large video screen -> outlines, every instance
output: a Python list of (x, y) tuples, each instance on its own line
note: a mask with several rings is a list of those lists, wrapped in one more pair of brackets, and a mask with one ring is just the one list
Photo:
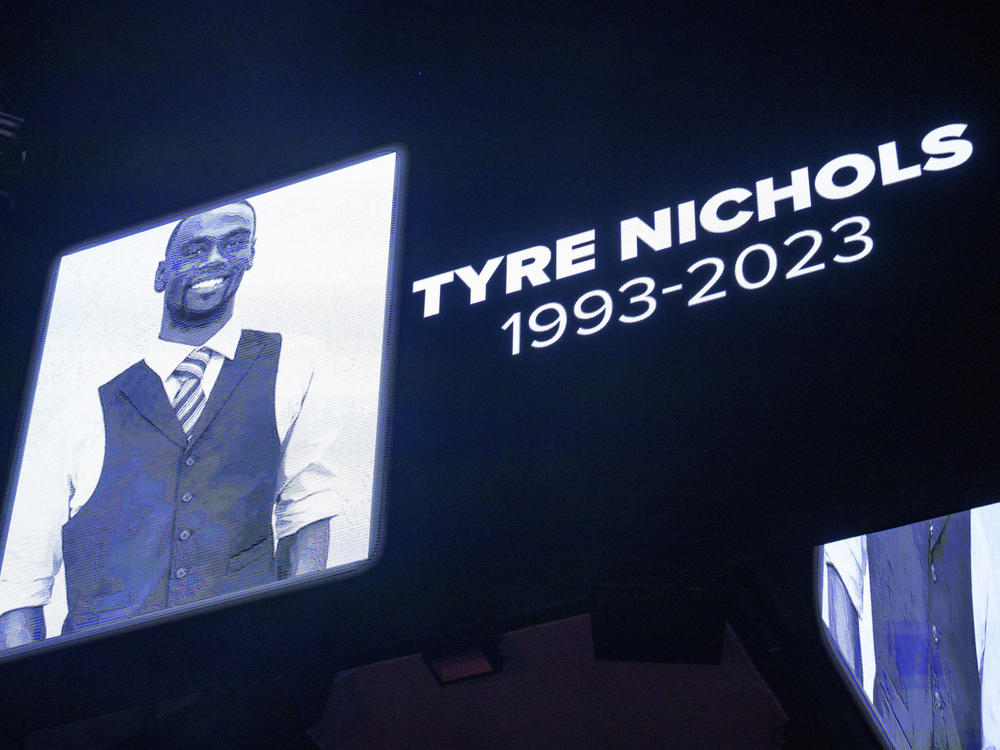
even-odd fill
[(389, 353), (388, 312), (393, 281), (395, 212), (399, 196), (401, 155), (388, 148), (270, 186), (182, 212), (166, 221), (63, 253), (51, 271), (50, 303), (40, 327), (33, 392), (25, 409), (18, 463), (10, 484), (0, 580), (0, 644), (9, 649), (68, 636), (82, 636), (318, 581), (364, 566), (378, 552)]
[(887, 744), (897, 750), (922, 747), (990, 748), (1000, 743), (1000, 502), (826, 544), (819, 549), (817, 579), (818, 609), (829, 650)]

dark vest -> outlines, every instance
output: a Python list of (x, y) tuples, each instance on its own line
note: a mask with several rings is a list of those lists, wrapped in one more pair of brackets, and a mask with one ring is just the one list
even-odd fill
[(972, 601), (969, 511), (867, 536), (876, 672), (874, 691), (875, 708), (895, 745), (901, 748), (958, 748), (974, 750), (981, 748), (981, 691), (976, 653)]
[(272, 516), (281, 451), (274, 415), (275, 383), (281, 340), (278, 334), (243, 330), (234, 359), (225, 361), (189, 442), (156, 375), (144, 362), (137, 363), (99, 389), (105, 427), (105, 455), (102, 471), (94, 493), (62, 529), (68, 608), (63, 634), (254, 587), (275, 580)]

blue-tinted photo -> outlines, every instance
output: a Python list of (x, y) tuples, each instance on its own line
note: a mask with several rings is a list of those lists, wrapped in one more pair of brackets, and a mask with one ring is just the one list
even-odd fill
[(832, 640), (855, 685), (872, 708), (886, 738), (896, 748), (996, 748), (1000, 743), (1000, 546), (1000, 503), (824, 545), (821, 612)]
[(29, 403), (0, 573), (0, 646), (8, 649), (60, 635), (79, 633), (190, 605), (229, 600), (253, 590), (268, 591), (299, 576), (354, 568), (373, 555), (379, 489), (380, 405), (385, 383), (386, 300), (390, 273), (398, 156), (389, 152), (249, 197), (200, 208), (168, 223), (66, 254), (54, 270), (51, 311), (45, 324), (33, 398)]

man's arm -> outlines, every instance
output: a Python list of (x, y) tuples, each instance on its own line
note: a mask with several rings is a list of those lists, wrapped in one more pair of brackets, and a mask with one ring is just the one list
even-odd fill
[(28, 607), (8, 611), (0, 615), (0, 650), (28, 644), (42, 640), (46, 637), (45, 624), (42, 607)]
[(0, 649), (11, 648), (46, 639), (47, 635), (43, 607), (51, 601), (54, 579), (62, 564), (62, 528), (70, 516), (70, 507), (74, 497), (88, 498), (96, 486), (102, 468), (105, 447), (103, 414), (97, 389), (68, 404), (57, 404), (53, 413), (60, 419), (46, 418), (39, 430), (40, 439), (25, 446), (0, 572)]
[(290, 335), (283, 337), (275, 389), (276, 423), (284, 448), (279, 479), (279, 489), (274, 512), (276, 533), (279, 539), (277, 553), (279, 578), (326, 569), (332, 545), (342, 544), (331, 533), (331, 519), (344, 515), (348, 488), (340, 468), (342, 447), (338, 442), (340, 426), (353, 412), (352, 396), (344, 387), (345, 377), (339, 376), (327, 348), (315, 339)]
[(829, 630), (845, 661), (860, 683), (863, 679), (861, 659), (860, 616), (849, 595), (846, 587), (837, 569), (831, 564), (827, 563), (827, 586), (828, 596)]
[(972, 581), (972, 598), (977, 659), (981, 681), (982, 743), (983, 748), (1000, 747), (1000, 502), (983, 507), (972, 509), (970, 519), (970, 549)]
[(277, 556), (279, 567), (285, 567), (292, 576), (325, 569), (328, 555), (330, 520), (326, 518), (309, 524), (290, 536), (279, 541)]

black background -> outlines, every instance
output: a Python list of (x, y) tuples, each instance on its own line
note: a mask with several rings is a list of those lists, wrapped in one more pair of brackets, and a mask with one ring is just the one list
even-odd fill
[[(997, 68), (990, 25), (958, 9), (932, 14), (841, 6), (798, 12), (776, 6), (537, 3), (488, 8), (457, 3), (249, 3), (184, 9), (103, 5), (86, 11), (43, 1), (30, 11), (3, 9), (0, 75), (23, 116), (27, 160), (5, 178), (18, 206), (2, 216), (3, 348), (0, 449), (13, 456), (48, 266), (60, 249), (387, 144), (402, 144), (408, 153), (398, 240), (402, 252), (401, 291), (394, 304), (395, 370), (383, 556), (371, 570), (351, 580), (10, 663), (1, 670), (5, 703), (24, 689), (57, 697), (19, 712), (21, 726), (106, 710), (135, 700), (272, 668), (295, 653), (354, 663), (482, 623), (533, 621), (587, 599), (594, 585), (647, 585), (706, 580), (731, 592), (763, 630), (786, 616), (804, 633), (811, 626), (809, 546), (996, 500), (1000, 485), (996, 430), (998, 409), (995, 95)], [(570, 307), (579, 294), (642, 276), (676, 284), (693, 261), (716, 254), (730, 265), (742, 248), (759, 241), (775, 245), (800, 228), (826, 230), (840, 218), (867, 215), (876, 247), (867, 259), (806, 276), (744, 292), (728, 278), (726, 299), (687, 308), (683, 297), (663, 298), (655, 315), (631, 327), (613, 322), (597, 336), (566, 335), (555, 346), (511, 356), (503, 321), (552, 300)], [(965, 122), (976, 151), (966, 164), (836, 202), (814, 197), (814, 207), (794, 214), (780, 202), (777, 219), (623, 263), (617, 262), (618, 222), (767, 178), (786, 185), (790, 171), (897, 141), (902, 165), (921, 162), (920, 140), (931, 128)], [(414, 280), (590, 229), (597, 231), (597, 270), (505, 297), (493, 283), (487, 302), (470, 307), (457, 280), (444, 289), (441, 315), (424, 319)], [(756, 567), (767, 580), (802, 581), (797, 592), (776, 590), (756, 601), (737, 573)], [(104, 687), (50, 689), (66, 675), (94, 672), (99, 663)], [(164, 675), (154, 689), (142, 675)]]

